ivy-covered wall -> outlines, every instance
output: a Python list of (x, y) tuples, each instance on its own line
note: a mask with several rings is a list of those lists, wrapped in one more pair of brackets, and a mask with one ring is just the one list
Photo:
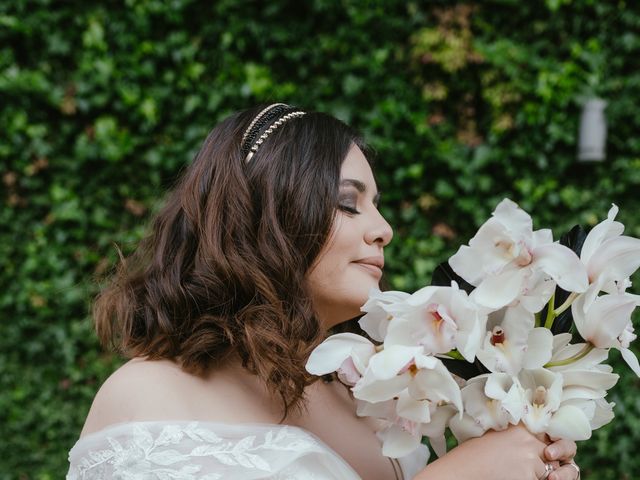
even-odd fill
[[(533, 214), (536, 228), (552, 227), (557, 235), (578, 222), (590, 227), (605, 216), (612, 201), (618, 204), (629, 235), (640, 236), (640, 3), (633, 1), (562, 0), (449, 2), (325, 0), (260, 2), (231, 0), (114, 0), (97, 2), (38, 0), (2, 0), (0, 10), (0, 479), (60, 479), (67, 469), (67, 451), (75, 442), (95, 391), (121, 360), (99, 349), (87, 310), (101, 276), (107, 273), (117, 258), (114, 242), (130, 253), (163, 194), (190, 160), (213, 125), (233, 111), (274, 99), (333, 114), (362, 130), (377, 152), (377, 173), (383, 211), (397, 232), (387, 254), (389, 283), (396, 289), (414, 290), (428, 282), (433, 268), (468, 240), (502, 197), (509, 196)], [(578, 459), (586, 478), (605, 480), (640, 478), (640, 383), (612, 353), (621, 380), (609, 396), (617, 405), (617, 420), (580, 445)], [(582, 102), (594, 94), (606, 99), (609, 131), (605, 163), (577, 163), (577, 134)]]

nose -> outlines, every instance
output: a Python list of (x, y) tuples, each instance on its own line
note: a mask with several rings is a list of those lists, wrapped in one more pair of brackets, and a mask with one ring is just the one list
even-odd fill
[(382, 215), (376, 210), (376, 217), (374, 222), (373, 220), (370, 227), (365, 234), (365, 240), (368, 244), (372, 244), (376, 243), (383, 247), (389, 244), (393, 236), (393, 229)]

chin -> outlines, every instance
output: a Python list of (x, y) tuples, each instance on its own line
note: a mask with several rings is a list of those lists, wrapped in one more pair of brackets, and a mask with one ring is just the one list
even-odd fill
[(357, 294), (352, 297), (349, 303), (348, 313), (344, 314), (349, 318), (344, 319), (347, 320), (363, 315), (361, 308), (367, 301), (369, 298), (369, 293), (372, 288), (378, 288), (378, 282), (374, 283), (371, 283), (371, 285), (362, 285), (363, 288), (358, 290)]

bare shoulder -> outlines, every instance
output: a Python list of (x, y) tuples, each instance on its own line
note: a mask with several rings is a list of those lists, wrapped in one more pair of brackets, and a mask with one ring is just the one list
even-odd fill
[(187, 373), (174, 362), (167, 360), (159, 360), (133, 359), (123, 365), (107, 379), (96, 394), (81, 433), (81, 437), (114, 424), (136, 421), (175, 420), (194, 420), (239, 423), (277, 423), (277, 412), (271, 408), (271, 402), (263, 397), (265, 392), (257, 391), (252, 378), (229, 374), (223, 370), (204, 378)]
[(137, 420), (163, 419), (165, 415), (175, 415), (179, 413), (181, 402), (177, 401), (174, 385), (182, 373), (178, 366), (168, 361), (149, 361), (142, 359), (133, 359), (123, 365), (112, 374), (102, 385), (95, 396), (82, 431), (81, 436), (100, 430), (106, 426), (118, 423)]

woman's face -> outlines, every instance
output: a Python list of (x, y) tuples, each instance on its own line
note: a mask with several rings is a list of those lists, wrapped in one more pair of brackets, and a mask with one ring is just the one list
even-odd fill
[(308, 276), (312, 299), (316, 311), (324, 325), (328, 328), (359, 315), (361, 306), (366, 302), (370, 289), (378, 286), (384, 264), (383, 247), (389, 243), (393, 234), (392, 229), (377, 209), (378, 194), (372, 171), (362, 151), (354, 144), (342, 164), (338, 203), (339, 207), (336, 213), (330, 236)]

